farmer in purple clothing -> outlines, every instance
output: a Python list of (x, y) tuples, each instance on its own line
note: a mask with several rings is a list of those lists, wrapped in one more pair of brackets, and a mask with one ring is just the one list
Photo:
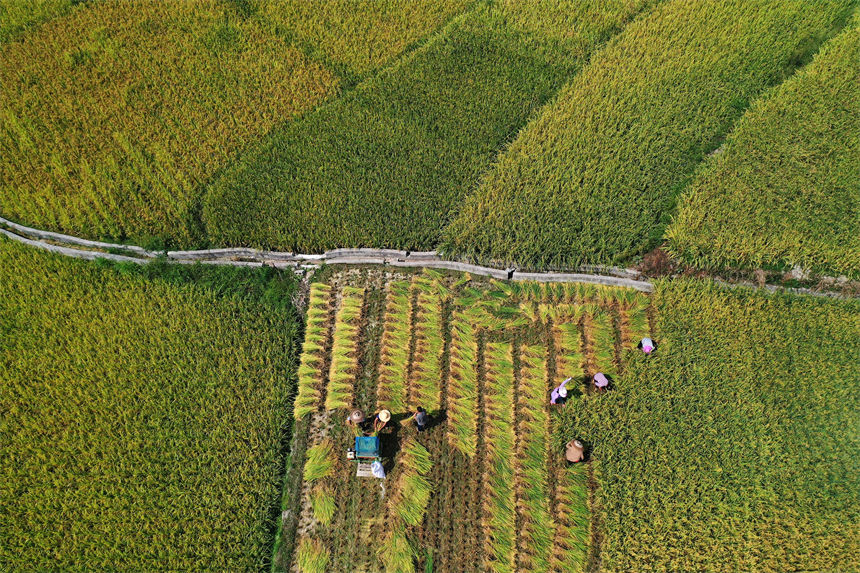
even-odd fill
[(653, 350), (655, 349), (656, 345), (650, 337), (645, 337), (638, 343), (638, 348), (642, 350), (646, 355), (650, 355)]
[(605, 389), (609, 385), (609, 381), (603, 372), (599, 372), (594, 375), (593, 380), (594, 386), (599, 389)]
[(552, 390), (550, 403), (556, 405), (562, 405), (566, 402), (567, 394), (566, 383), (573, 378), (566, 378), (559, 386)]

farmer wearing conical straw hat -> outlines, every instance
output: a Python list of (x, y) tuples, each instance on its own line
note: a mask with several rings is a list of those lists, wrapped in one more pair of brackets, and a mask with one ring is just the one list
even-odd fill
[(584, 461), (584, 445), (578, 440), (571, 440), (566, 445), (566, 449), (565, 456), (567, 461), (573, 463)]
[(558, 405), (563, 405), (566, 401), (567, 397), (567, 393), (566, 384), (573, 378), (566, 378), (559, 386), (552, 390), (550, 400), (551, 404)]
[(389, 410), (383, 408), (376, 416), (373, 423), (374, 431), (377, 433), (384, 428), (391, 418), (391, 414)]

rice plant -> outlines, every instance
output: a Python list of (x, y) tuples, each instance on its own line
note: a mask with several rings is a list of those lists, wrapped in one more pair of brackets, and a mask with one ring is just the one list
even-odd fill
[(615, 348), (616, 332), (614, 327), (612, 314), (605, 310), (593, 310), (590, 315), (587, 329), (587, 333), (593, 344), (595, 367), (598, 371), (610, 376), (617, 375), (617, 368)]
[(602, 515), (600, 565), (608, 571), (635, 571), (645, 564), (652, 570), (801, 571), (854, 571), (860, 566), (856, 543), (858, 483), (855, 465), (860, 449), (853, 431), (860, 408), (860, 303), (719, 287), (707, 281), (676, 279), (658, 282), (654, 296), (656, 327), (662, 337), (660, 351), (646, 360), (631, 360), (612, 399), (589, 399), (587, 408), (563, 412), (572, 419), (568, 428), (594, 442), (595, 503)]
[(517, 506), (521, 524), (522, 552), (519, 556), (521, 566), (536, 572), (548, 571), (551, 542), (555, 525), (549, 512), (547, 462), (548, 438), (547, 385), (544, 348), (539, 346), (523, 346), (521, 350), (521, 368), (518, 392), (519, 400), (517, 407), (517, 433), (519, 442), (516, 454)]
[(319, 540), (306, 537), (302, 537), (299, 542), (296, 557), (300, 573), (328, 573), (327, 568), (330, 556), (330, 551)]
[(324, 350), (329, 320), (329, 309), (331, 294), (331, 287), (324, 283), (313, 283), (310, 288), (308, 307), (306, 316), (305, 339), (298, 374), (298, 388), (293, 415), (297, 419), (301, 419), (317, 409), (320, 405), (321, 391), (323, 380)]
[[(654, 247), (660, 240), (678, 193), (693, 175), (700, 162), (717, 147), (752, 101), (793, 73), (830, 36), (842, 26), (854, 8), (852, 1), (832, 0), (811, 3), (805, 0), (668, 0), (622, 29), (524, 130), (501, 154), (445, 232), (444, 250), (477, 259), (510, 262), (541, 268), (574, 267), (584, 262), (613, 264), (628, 261)], [(800, 167), (797, 181), (802, 181), (804, 169)]]
[(477, 381), (477, 367), (478, 347), (477, 332), (473, 322), (473, 315), (467, 310), (459, 310), (453, 314), (451, 329), (450, 366), (448, 384), (448, 392), (447, 437), (449, 444), (468, 456), (474, 456), (477, 443), (477, 414), (478, 408)]
[(336, 508), (335, 503), (335, 499), (330, 489), (324, 486), (318, 486), (311, 492), (310, 497), (314, 518), (321, 524), (325, 525), (329, 524)]
[(411, 315), (411, 304), (409, 283), (404, 280), (387, 284), (386, 306), (381, 344), (381, 360), (377, 391), (377, 402), (380, 409), (384, 408), (396, 413), (408, 411), (407, 390), (408, 354), (409, 354)]
[(412, 288), (417, 291), (416, 306), (416, 318), (413, 335), (415, 342), (412, 388), (410, 394), (411, 407), (421, 406), (430, 411), (438, 410), (440, 406), (440, 397), (442, 377), (441, 364), (444, 342), (442, 335), (442, 301), (436, 289), (436, 282), (428, 278), (419, 276), (412, 280)]
[(488, 570), (497, 573), (513, 573), (516, 559), (516, 493), (514, 485), (515, 434), (514, 419), (514, 377), (511, 344), (491, 342), (486, 344), (485, 357), (486, 366), (485, 429), (486, 459), (485, 463), (483, 507), (484, 514), (483, 525), (487, 533), (487, 545), (484, 564)]
[(568, 378), (573, 378), (568, 389), (570, 393), (585, 375), (584, 369), (585, 357), (582, 348), (581, 330), (577, 322), (561, 323), (553, 328), (553, 337), (556, 353), (556, 369), (557, 375), (556, 386)]
[(559, 571), (585, 571), (590, 542), (590, 517), (588, 509), (588, 490), (585, 464), (580, 464), (558, 468), (556, 479), (556, 505), (557, 522), (554, 536), (550, 570)]
[(353, 403), (353, 388), (358, 362), (359, 328), (365, 292), (363, 288), (346, 286), (342, 289), (340, 307), (336, 314), (334, 329), (334, 340), (331, 353), (331, 360), (328, 383), (325, 401), (325, 408), (330, 411), (339, 408), (350, 408)]
[[(365, 79), (343, 97), (273, 131), (212, 182), (205, 199), (204, 220), (212, 243), (235, 243), (244, 238), (256, 246), (306, 252), (358, 246), (426, 249), (435, 248), (449, 219), (513, 135), (583, 66), (591, 54), (639, 11), (651, 5), (652, 0), (617, 0), (596, 3), (573, 0), (528, 2), (508, 0), (501, 2), (469, 2), (471, 10), (451, 22), (393, 65)], [(307, 20), (316, 24), (307, 38), (322, 38), (334, 44), (320, 48), (328, 55), (335, 50), (348, 68), (361, 72), (402, 45), (376, 17), (379, 6), (417, 21), (404, 27), (404, 38), (427, 31), (443, 12), (451, 15), (466, 4), (461, 0), (427, 0), (405, 2), (369, 0), (316, 3), (291, 0), (285, 10), (278, 1), (272, 11), (285, 13), (282, 26), (305, 38)], [(370, 12), (367, 38), (351, 34), (363, 11)], [(373, 47), (370, 53), (342, 49), (342, 44)]]
[(305, 482), (309, 483), (313, 483), (319, 480), (333, 475), (334, 468), (333, 449), (333, 444), (328, 438), (323, 441), (308, 448), (304, 469), (303, 477)]

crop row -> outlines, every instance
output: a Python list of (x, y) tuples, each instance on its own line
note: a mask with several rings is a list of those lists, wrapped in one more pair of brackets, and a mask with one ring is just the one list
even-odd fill
[(321, 406), (321, 393), (324, 382), (325, 347), (329, 328), (332, 291), (330, 286), (324, 283), (313, 283), (310, 288), (308, 307), (306, 317), (305, 337), (300, 364), (298, 371), (298, 387), (293, 416), (297, 419), (301, 419)]
[(377, 391), (377, 402), (380, 408), (385, 408), (395, 413), (406, 412), (409, 406), (407, 402), (407, 383), (409, 366), (408, 362), (411, 334), (411, 297), (409, 283), (405, 281), (387, 283), (387, 289), (383, 332), (381, 342), (381, 360)]
[(535, 267), (573, 267), (583, 262), (616, 263), (640, 254), (659, 241), (677, 195), (706, 155), (715, 149), (752, 100), (789, 75), (844, 23), (853, 8), (851, 1), (827, 0), (811, 3), (805, 0), (668, 0), (623, 29), (510, 144), (447, 229), (444, 250), (478, 259), (525, 264)]
[(549, 512), (547, 467), (548, 431), (546, 360), (546, 349), (541, 346), (522, 346), (521, 350), (516, 419), (517, 440), (515, 473), (517, 507), (519, 514), (519, 526), (518, 531), (521, 541), (518, 546), (519, 569), (537, 572), (549, 571), (549, 558), (554, 526)]
[(468, 456), (474, 456), (477, 443), (478, 391), (478, 333), (471, 313), (467, 310), (459, 310), (454, 313), (451, 326), (450, 365), (447, 392), (447, 436), (449, 444)]
[[(512, 135), (579, 70), (593, 51), (652, 0), (631, 0), (597, 4), (567, 0), (558, 2), (506, 0), (495, 2), (475, 2), (471, 11), (452, 20), (444, 29), (394, 65), (366, 79), (342, 97), (273, 132), (217, 177), (207, 192), (203, 215), (210, 240), (215, 243), (244, 244), (304, 252), (316, 252), (338, 247), (383, 246), (410, 249), (434, 248), (444, 227), (468, 191), (474, 187)], [(337, 1), (334, 10), (353, 20), (353, 2)], [(317, 5), (307, 3), (299, 12), (317, 12)], [(396, 2), (411, 7), (415, 2)]]
[(341, 291), (340, 307), (337, 311), (334, 326), (334, 335), (331, 353), (331, 361), (325, 403), (326, 410), (333, 410), (339, 408), (350, 408), (353, 404), (353, 393), (358, 364), (359, 331), (365, 292), (363, 288), (345, 286)]
[(485, 350), (486, 371), (485, 388), (485, 437), (486, 451), (483, 504), (484, 513), (483, 524), (486, 534), (485, 563), (487, 570), (497, 573), (514, 573), (516, 560), (517, 508), (514, 473), (516, 437), (514, 422), (514, 376), (511, 343), (487, 343)]
[(442, 374), (441, 366), (444, 343), (442, 329), (443, 301), (436, 281), (424, 275), (413, 278), (412, 287), (415, 292), (415, 322), (413, 335), (415, 343), (412, 378), (410, 382), (409, 402), (412, 407), (421, 406), (432, 412), (440, 409)]
[(616, 333), (614, 326), (614, 316), (608, 311), (597, 308), (587, 308), (585, 324), (587, 338), (589, 341), (595, 370), (612, 377), (618, 372), (615, 347)]
[(857, 94), (860, 89), (860, 15), (856, 15), (848, 29), (824, 45), (812, 63), (781, 86), (743, 117), (727, 140), (722, 153), (709, 159), (682, 197), (678, 212), (665, 234), (671, 251), (689, 264), (704, 267), (800, 265), (819, 272), (860, 276), (860, 210), (860, 126), (857, 109)]
[(410, 531), (422, 523), (432, 488), (427, 476), (432, 466), (430, 455), (425, 447), (413, 437), (406, 440), (401, 449), (396, 461), (399, 467), (399, 473), (392, 487), (392, 492), (387, 504), (387, 516), (384, 524), (385, 532), (376, 552), (389, 573), (399, 573), (413, 570), (413, 561), (417, 555), (416, 547), (410, 539)]

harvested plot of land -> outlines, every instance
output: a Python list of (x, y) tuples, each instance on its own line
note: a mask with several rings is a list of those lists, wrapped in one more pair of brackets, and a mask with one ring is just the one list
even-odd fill
[(564, 409), (560, 425), (592, 444), (597, 514), (601, 526), (600, 569), (608, 571), (856, 571), (860, 566), (860, 529), (857, 416), (860, 408), (860, 305), (857, 301), (833, 301), (718, 287), (709, 282), (679, 280), (659, 282), (654, 295), (655, 331), (659, 346), (655, 356), (634, 358), (611, 394), (584, 397), (580, 408)]
[[(549, 391), (568, 377), (571, 399), (565, 408), (576, 408), (592, 374), (601, 371), (613, 378), (620, 376), (634, 343), (649, 332), (649, 298), (640, 292), (578, 284), (511, 284), (474, 282), (467, 276), (418, 275), (359, 270), (336, 272), (327, 282), (312, 284), (296, 406), (297, 439), (307, 453), (297, 452), (292, 482), (295, 520), (284, 527), (275, 558), (275, 568), (306, 572), (362, 570), (409, 571), (432, 567), (435, 572), (584, 570), (592, 542), (585, 465), (565, 466), (557, 406), (549, 406)], [(355, 434), (344, 422), (354, 407), (369, 413), (388, 408), (395, 421), (380, 432), (381, 451), (388, 474), (385, 480), (357, 476), (356, 464), (345, 457)], [(406, 418), (418, 405), (427, 408), (434, 422), (420, 434)]]
[(854, 5), (847, 1), (807, 2), (803, 0), (672, 0), (656, 7), (651, 13), (628, 26), (608, 44), (539, 117), (523, 129), (447, 230), (446, 250), (484, 260), (510, 261), (535, 267), (570, 267), (584, 262), (603, 263), (625, 262), (651, 248), (661, 237), (676, 198), (704, 157), (716, 148), (753, 98), (782, 81), (817, 50), (818, 45), (842, 26)]
[(816, 272), (860, 276), (860, 95), (860, 16), (855, 16), (854, 25), (823, 46), (814, 61), (744, 116), (719, 155), (710, 159), (681, 198), (679, 210), (666, 234), (670, 250), (687, 263), (706, 268), (778, 266), (799, 266)]
[(638, 13), (651, 7), (648, 0), (616, 0), (604, 3), (511, 1), (480, 4), (470, 12), (459, 17), (414, 52), (356, 87), (354, 91), (272, 134), (222, 173), (207, 193), (203, 218), (212, 243), (222, 245), (249, 245), (313, 253), (344, 246), (392, 247), (410, 249), (432, 249), (439, 243), (442, 231), (464, 197), (491, 165), (498, 151), (511, 140), (534, 111), (550, 99), (584, 64), (596, 49)]
[(180, 571), (203, 570), (245, 571), (263, 568), (269, 561), (282, 483), (284, 456), (282, 442), (289, 423), (293, 395), (294, 357), (301, 325), (289, 302), (295, 281), (269, 272), (206, 268), (143, 267), (111, 268), (49, 255), (0, 239), (0, 508), (0, 569), (15, 571), (60, 570)]

